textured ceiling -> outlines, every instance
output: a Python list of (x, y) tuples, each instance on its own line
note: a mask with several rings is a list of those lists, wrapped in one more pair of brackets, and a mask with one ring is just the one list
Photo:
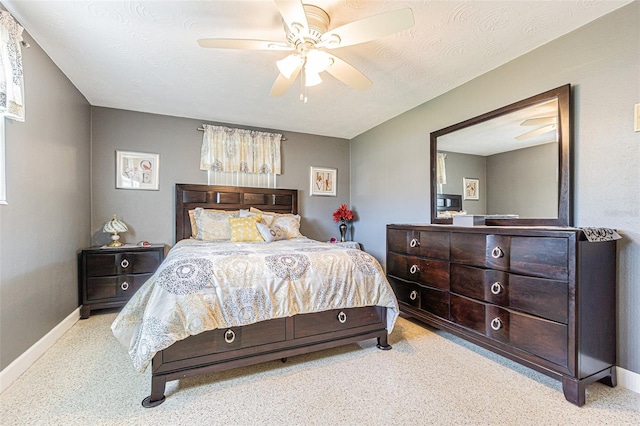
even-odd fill
[(285, 36), (280, 15), (273, 1), (34, 1), (0, 0), (87, 99), (93, 105), (264, 128), (339, 137), (349, 139), (626, 4), (632, 0), (492, 1), (427, 1), (308, 0), (329, 12), (332, 28), (371, 15), (404, 7), (412, 7), (416, 25), (411, 29), (382, 39), (331, 51), (337, 56), (358, 68), (375, 83), (366, 92), (352, 89), (323, 72), (323, 84), (308, 89), (308, 104), (297, 100), (300, 92), (298, 82), (282, 97), (269, 97), (269, 91), (278, 74), (275, 61), (286, 56), (288, 52), (201, 49), (195, 41), (200, 38), (248, 38), (284, 41)]

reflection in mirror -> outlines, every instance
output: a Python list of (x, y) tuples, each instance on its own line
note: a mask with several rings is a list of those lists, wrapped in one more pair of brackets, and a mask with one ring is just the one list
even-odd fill
[(488, 224), (527, 225), (556, 225), (565, 226), (569, 224), (568, 187), (568, 149), (570, 141), (569, 122), (569, 86), (567, 85), (436, 132), (432, 133), (432, 223), (449, 223), (455, 214), (468, 214), (485, 216)]

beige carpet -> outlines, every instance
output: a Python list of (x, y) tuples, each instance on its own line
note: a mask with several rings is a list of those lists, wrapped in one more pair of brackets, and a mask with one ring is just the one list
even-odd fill
[(139, 403), (150, 392), (150, 375), (135, 373), (123, 347), (118, 344), (109, 329), (115, 313), (93, 314), (89, 319), (80, 321), (50, 350), (0, 396), (0, 421), (2, 425), (373, 425), (419, 425), (424, 424), (465, 425), (640, 425), (640, 395), (620, 387), (611, 389), (597, 382), (587, 387), (587, 404), (579, 408), (565, 401), (559, 382), (469, 344), (448, 334), (426, 328), (401, 318), (390, 337), (392, 351), (381, 351), (375, 348), (375, 340), (291, 358), (286, 364), (276, 361), (202, 377), (168, 382), (165, 403), (153, 409), (144, 409)]

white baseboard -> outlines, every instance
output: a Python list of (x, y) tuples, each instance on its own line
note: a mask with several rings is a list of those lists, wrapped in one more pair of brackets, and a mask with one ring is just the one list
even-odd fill
[(0, 372), (0, 393), (4, 392), (14, 382), (34, 363), (66, 333), (80, 318), (80, 308), (77, 308), (60, 323), (22, 354)]
[(640, 393), (640, 374), (624, 369), (620, 367), (616, 367), (617, 385), (625, 388), (637, 393)]

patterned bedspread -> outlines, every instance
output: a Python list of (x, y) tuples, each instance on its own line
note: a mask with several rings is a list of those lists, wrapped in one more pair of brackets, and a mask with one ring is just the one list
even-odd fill
[(183, 240), (176, 244), (153, 276), (138, 290), (116, 318), (111, 327), (115, 337), (128, 349), (134, 367), (142, 373), (157, 352), (184, 338), (212, 329), (246, 325), (265, 320), (346, 307), (387, 306), (387, 326), (390, 333), (398, 316), (398, 303), (379, 263), (370, 255), (365, 252), (303, 238), (264, 243), (206, 242), (195, 240)]

